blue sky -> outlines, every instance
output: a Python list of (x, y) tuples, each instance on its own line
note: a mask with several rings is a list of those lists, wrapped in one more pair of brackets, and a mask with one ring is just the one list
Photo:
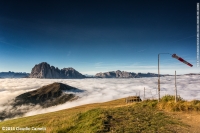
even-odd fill
[(170, 0), (163, 2), (154, 0), (150, 2), (146, 0), (135, 2), (128, 0), (94, 0), (67, 0), (55, 1), (37, 0), (33, 1), (19, 0), (1, 0), (0, 5), (0, 71), (30, 72), (33, 66), (42, 62), (46, 62), (58, 68), (71, 67), (84, 74), (95, 74), (99, 72), (115, 71), (117, 70), (135, 72), (150, 72), (157, 73), (157, 60), (158, 53), (175, 53), (189, 62), (194, 65), (192, 68), (171, 57), (171, 55), (160, 55), (160, 72), (164, 74), (174, 74), (175, 69), (179, 75), (180, 74), (195, 72), (200, 73), (199, 67), (197, 67), (196, 24), (196, 1), (184, 1), (176, 0), (176, 2)]

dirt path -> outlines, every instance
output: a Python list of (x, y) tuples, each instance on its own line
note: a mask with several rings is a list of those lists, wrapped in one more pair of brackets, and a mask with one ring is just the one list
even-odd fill
[(170, 112), (167, 112), (167, 114), (171, 116), (171, 117), (179, 120), (188, 125), (189, 125), (188, 129), (189, 130), (184, 132), (186, 133), (200, 133), (200, 112), (196, 113), (198, 112), (172, 112), (174, 113)]

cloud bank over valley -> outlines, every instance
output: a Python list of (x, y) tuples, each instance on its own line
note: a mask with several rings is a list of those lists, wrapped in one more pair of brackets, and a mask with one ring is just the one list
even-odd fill
[[(158, 77), (154, 77), (152, 78), (141, 78), (119, 79), (94, 79), (96, 78), (88, 79), (33, 79), (29, 78), (25, 79), (26, 78), (20, 79), (0, 79), (0, 113), (4, 110), (9, 110), (11, 107), (10, 103), (12, 103), (12, 99), (21, 94), (29, 91), (37, 89), (41, 87), (52, 83), (57, 82), (63, 83), (77, 88), (85, 91), (81, 92), (65, 92), (67, 93), (71, 93), (75, 94), (81, 98), (71, 102), (67, 102), (61, 105), (54, 106), (47, 108), (42, 108), (39, 106), (21, 106), (19, 110), (23, 112), (28, 112), (23, 116), (29, 116), (37, 114), (45, 113), (73, 107), (75, 106), (92, 103), (105, 102), (111, 100), (127, 97), (127, 96), (140, 95), (143, 100), (144, 86), (146, 91), (145, 98), (157, 98), (157, 83)], [(200, 78), (200, 75), (191, 75), (189, 76), (186, 75), (182, 76), (177, 76), (177, 85), (178, 95), (187, 100), (191, 100), (195, 99), (200, 100), (200, 86), (199, 82)], [(174, 76), (167, 76), (165, 77), (161, 77), (161, 96), (168, 94), (174, 95)]]

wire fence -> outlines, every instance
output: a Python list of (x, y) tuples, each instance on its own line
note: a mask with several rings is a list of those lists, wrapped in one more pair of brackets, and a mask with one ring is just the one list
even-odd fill
[[(129, 101), (141, 101), (138, 99), (144, 100), (148, 100), (146, 99), (153, 100), (158, 99), (158, 93), (157, 89), (146, 89), (145, 86), (143, 92), (142, 90), (138, 90), (136, 91), (135, 89), (135, 95), (133, 96), (129, 96), (126, 98), (126, 102)], [(130, 99), (132, 100), (129, 100)]]

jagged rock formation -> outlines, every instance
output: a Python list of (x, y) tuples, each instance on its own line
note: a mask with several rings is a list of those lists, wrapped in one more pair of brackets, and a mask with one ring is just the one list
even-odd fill
[[(150, 77), (156, 77), (159, 75), (152, 73), (139, 73), (129, 72), (117, 70), (118, 71), (114, 71), (102, 73), (98, 73), (94, 76), (97, 78), (135, 78)], [(163, 76), (162, 74), (161, 76)]]
[(14, 72), (8, 71), (10, 72), (0, 72), (0, 78), (25, 78), (29, 76), (31, 74), (27, 73), (23, 72), (24, 73), (20, 72)]
[(95, 77), (100, 78), (135, 78), (133, 77), (137, 74), (135, 73), (133, 73), (124, 71), (116, 70), (118, 71), (114, 71), (102, 73), (97, 73), (95, 76)]
[(70, 67), (71, 68), (65, 68), (61, 69), (61, 70), (56, 67), (56, 69), (54, 66), (50, 66), (48, 63), (44, 62), (41, 63), (36, 65), (32, 68), (32, 69), (31, 73), (29, 77), (32, 78), (42, 78), (59, 79), (74, 78), (74, 79), (77, 78), (84, 78), (86, 77), (74, 69)]

